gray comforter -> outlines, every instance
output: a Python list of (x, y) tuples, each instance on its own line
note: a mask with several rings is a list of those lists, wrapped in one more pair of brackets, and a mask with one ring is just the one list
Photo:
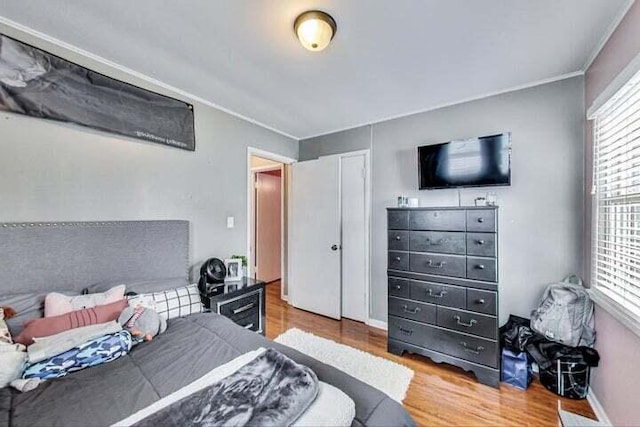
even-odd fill
[(260, 347), (275, 348), (295, 361), (311, 368), (320, 380), (339, 388), (352, 398), (356, 405), (356, 417), (352, 425), (393, 426), (411, 426), (416, 425), (404, 408), (381, 392), (336, 369), (289, 348), (267, 340), (262, 336), (239, 327), (226, 318), (212, 313), (204, 313), (170, 321), (167, 331), (150, 342), (137, 346), (129, 355), (110, 363), (80, 371), (62, 379), (47, 381), (32, 392), (20, 393), (9, 388), (0, 389), (0, 426), (105, 426), (119, 421), (192, 382), (219, 365), (223, 364), (242, 354)]

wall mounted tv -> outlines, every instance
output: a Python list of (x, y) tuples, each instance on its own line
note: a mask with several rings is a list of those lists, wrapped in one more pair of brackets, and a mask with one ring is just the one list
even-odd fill
[(434, 189), (487, 186), (509, 186), (511, 179), (511, 169), (510, 165), (511, 143), (510, 133), (501, 134), (462, 140), (455, 140), (445, 143), (418, 147), (419, 183), (420, 190), (427, 189)]

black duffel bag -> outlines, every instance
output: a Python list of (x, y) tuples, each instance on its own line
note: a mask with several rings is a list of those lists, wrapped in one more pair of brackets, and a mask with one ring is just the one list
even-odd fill
[(528, 319), (513, 315), (510, 315), (506, 324), (500, 327), (500, 332), (501, 348), (505, 348), (514, 352), (522, 352), (526, 351), (526, 347), (530, 339), (534, 337), (535, 333), (530, 329), (530, 320)]
[(549, 390), (561, 396), (573, 399), (583, 399), (587, 396), (589, 385), (590, 368), (599, 365), (599, 355), (595, 349), (587, 347), (570, 347), (549, 341), (539, 336), (527, 345), (527, 351), (539, 366), (540, 382)]

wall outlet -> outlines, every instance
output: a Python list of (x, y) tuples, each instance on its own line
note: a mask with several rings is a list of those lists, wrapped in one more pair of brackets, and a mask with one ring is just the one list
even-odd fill
[(234, 228), (234, 218), (233, 216), (229, 216), (228, 218), (227, 216), (227, 228)]

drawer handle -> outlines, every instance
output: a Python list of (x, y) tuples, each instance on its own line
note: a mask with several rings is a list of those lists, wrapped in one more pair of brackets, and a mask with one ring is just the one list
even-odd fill
[(476, 243), (479, 245), (484, 245), (486, 243), (485, 240), (476, 240)]
[(483, 351), (485, 350), (483, 346), (479, 346), (474, 349), (475, 348), (470, 348), (466, 342), (463, 341), (459, 343), (464, 347), (464, 351), (475, 354), (479, 354)]
[(402, 239), (400, 235), (396, 235), (395, 239), (398, 241), (400, 241)]
[(477, 222), (482, 223), (484, 222), (484, 218), (480, 217), (478, 219), (477, 217)]
[(252, 309), (255, 305), (254, 301), (250, 303), (237, 309), (233, 310), (233, 315), (238, 314), (246, 311)]
[(428, 238), (427, 237), (426, 242), (431, 246), (439, 246), (448, 240), (446, 238), (442, 238), (436, 241), (432, 241)]
[(478, 269), (483, 270), (485, 269), (485, 265), (481, 264), (477, 264), (475, 267)]
[(476, 302), (476, 304), (480, 304), (482, 305), (486, 303), (487, 302), (483, 299), (478, 299), (474, 302)]
[(395, 285), (395, 289), (400, 290), (401, 289), (401, 285)]
[(403, 311), (407, 313), (414, 314), (416, 314), (422, 310), (418, 307), (416, 307), (412, 310), (409, 309), (407, 305), (403, 305)]
[(245, 329), (250, 329), (254, 327), (254, 323), (250, 323), (250, 324), (244, 326)]
[(401, 257), (395, 257), (395, 261), (398, 262), (402, 261), (401, 260)]
[(430, 259), (427, 263), (427, 267), (432, 268), (443, 268), (446, 263), (447, 262), (443, 261), (434, 264), (432, 260)]
[(461, 321), (461, 317), (459, 315), (455, 315), (454, 314), (453, 319), (455, 319), (458, 325), (466, 327), (474, 327), (472, 326), (478, 322), (474, 319), (471, 319), (468, 324)]
[(407, 335), (412, 335), (413, 331), (412, 329), (407, 329), (402, 327), (398, 327), (398, 328), (402, 334)]
[(444, 297), (447, 293), (448, 292), (443, 290), (438, 293), (440, 294), (434, 294), (432, 289), (428, 289), (427, 291), (430, 297), (436, 298), (440, 298)]

